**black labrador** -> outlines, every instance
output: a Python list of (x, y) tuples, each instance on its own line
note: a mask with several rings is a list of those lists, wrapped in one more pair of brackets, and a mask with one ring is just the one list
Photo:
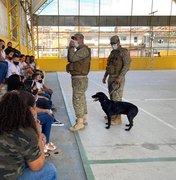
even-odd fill
[(137, 115), (138, 111), (138, 107), (131, 103), (127, 102), (119, 101), (115, 101), (109, 100), (107, 96), (102, 92), (99, 92), (94, 95), (91, 97), (95, 100), (93, 101), (99, 101), (101, 104), (103, 110), (106, 114), (108, 119), (108, 123), (105, 124), (109, 125), (105, 128), (108, 129), (109, 129), (111, 125), (111, 117), (114, 115), (123, 114), (127, 115), (127, 117), (129, 122), (130, 123), (125, 125), (129, 128), (124, 129), (127, 131), (128, 131), (132, 128), (133, 124), (133, 120), (136, 115)]

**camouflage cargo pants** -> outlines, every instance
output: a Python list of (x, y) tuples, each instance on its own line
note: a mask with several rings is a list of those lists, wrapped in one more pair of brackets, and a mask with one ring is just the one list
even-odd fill
[(110, 95), (110, 99), (114, 101), (122, 101), (122, 99), (124, 88), (125, 82), (125, 78), (123, 78), (121, 83), (120, 86), (118, 84), (114, 83), (116, 78), (117, 77), (111, 77), (111, 75), (108, 79), (108, 90)]
[(82, 118), (86, 113), (87, 115), (87, 109), (86, 98), (85, 93), (88, 87), (88, 78), (86, 77), (72, 77), (72, 83), (73, 93), (73, 97), (72, 102), (73, 100), (73, 105), (75, 112), (75, 114), (77, 118)]

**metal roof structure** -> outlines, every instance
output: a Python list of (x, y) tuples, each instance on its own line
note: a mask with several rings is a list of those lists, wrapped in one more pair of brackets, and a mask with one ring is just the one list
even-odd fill
[(32, 6), (32, 13), (34, 13), (48, 0), (32, 0), (32, 4), (31, 2)]

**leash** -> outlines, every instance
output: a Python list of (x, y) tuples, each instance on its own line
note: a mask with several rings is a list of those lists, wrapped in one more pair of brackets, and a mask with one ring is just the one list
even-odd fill
[(120, 88), (120, 84), (118, 84), (114, 82), (113, 81), (110, 85), (113, 89), (113, 85), (114, 83), (117, 87), (112, 90), (109, 94), (110, 95), (115, 91), (116, 91)]

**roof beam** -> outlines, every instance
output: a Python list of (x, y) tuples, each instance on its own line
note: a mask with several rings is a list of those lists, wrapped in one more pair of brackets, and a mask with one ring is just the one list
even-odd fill
[(38, 25), (41, 26), (176, 26), (176, 16), (54, 16), (40, 15), (38, 21)]

